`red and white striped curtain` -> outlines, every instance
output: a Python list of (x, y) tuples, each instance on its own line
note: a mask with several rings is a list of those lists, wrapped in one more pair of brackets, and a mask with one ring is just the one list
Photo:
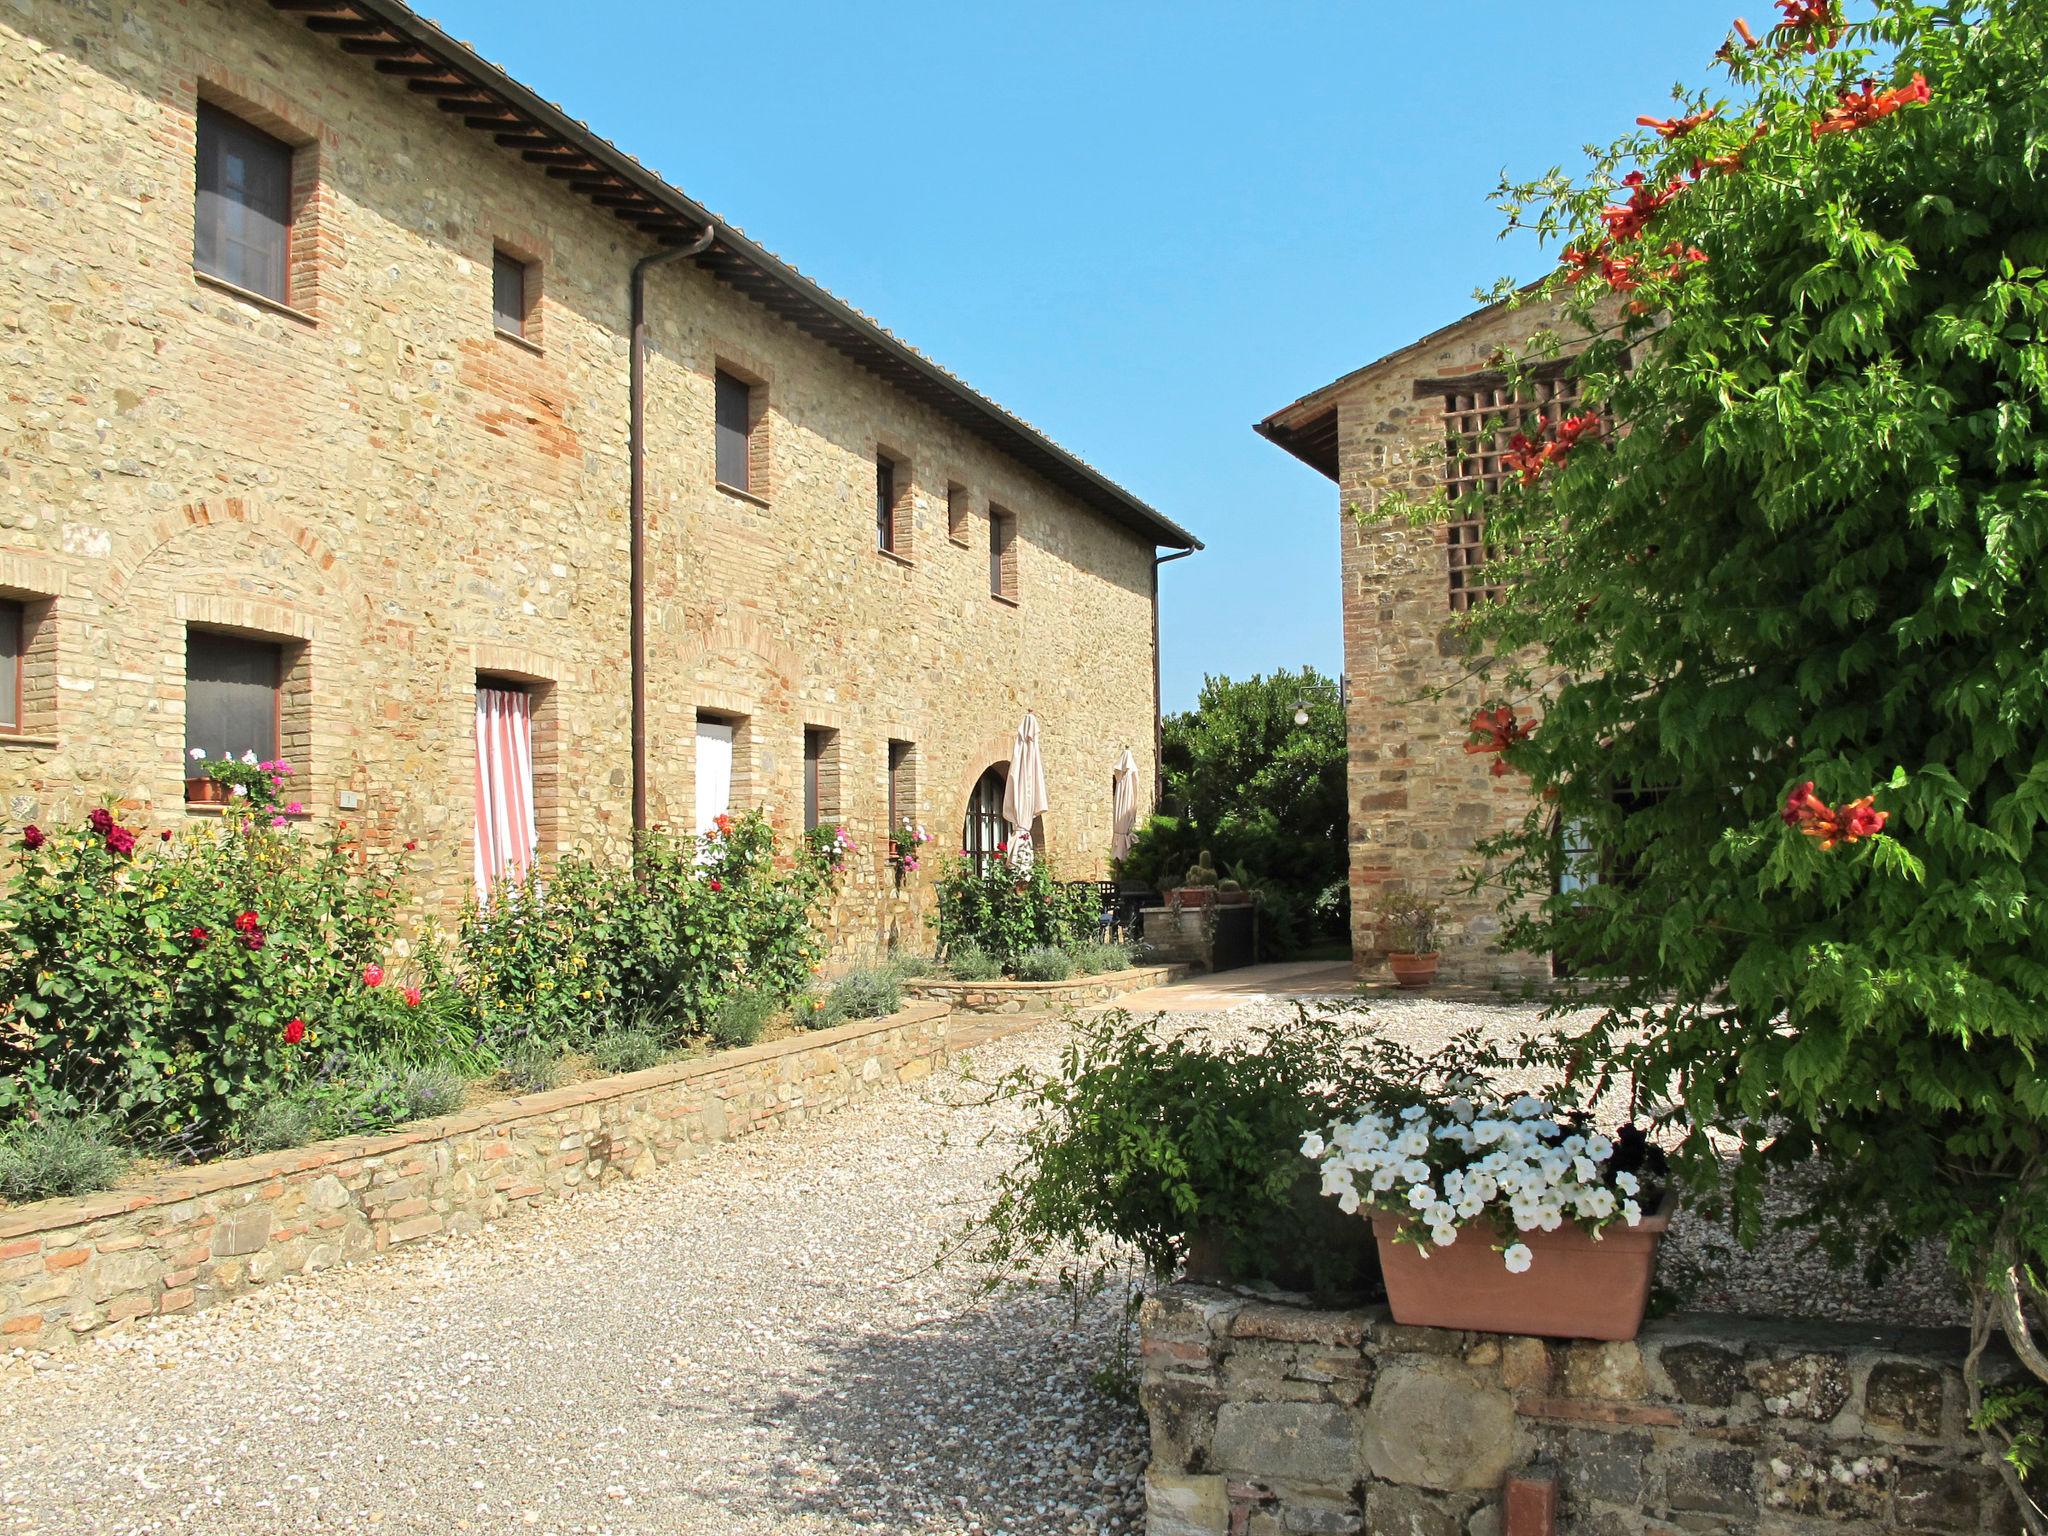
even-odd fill
[(532, 701), (530, 695), (519, 689), (480, 686), (476, 692), (476, 738), (475, 883), (481, 899), (499, 879), (522, 877), (534, 862), (537, 840), (533, 787)]

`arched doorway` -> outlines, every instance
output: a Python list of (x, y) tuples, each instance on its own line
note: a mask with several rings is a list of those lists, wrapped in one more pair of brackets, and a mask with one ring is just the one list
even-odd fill
[(1007, 842), (1008, 830), (1002, 812), (1003, 795), (1007, 779), (1007, 764), (998, 763), (989, 767), (978, 779), (970, 792), (964, 816), (960, 847), (979, 873), (987, 873), (997, 856), (996, 850)]

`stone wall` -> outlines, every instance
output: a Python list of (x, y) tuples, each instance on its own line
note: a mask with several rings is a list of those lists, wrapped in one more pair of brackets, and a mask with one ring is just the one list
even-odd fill
[(123, 1320), (203, 1308), (286, 1276), (374, 1258), (387, 1249), (443, 1232), (472, 1231), (519, 1208), (654, 1171), (720, 1142), (829, 1111), (883, 1089), (920, 1080), (945, 1058), (949, 1011), (940, 1004), (914, 1003), (892, 1016), (501, 1102), (393, 1131), (161, 1174), (103, 1194), (0, 1209), (0, 1347), (55, 1346)]
[[(1147, 1536), (1248, 1536), (1365, 1532), (1377, 1536), (1503, 1536), (1502, 1488), (1511, 1474), (1554, 1472), (1562, 1498), (1556, 1529), (1568, 1536), (1819, 1536), (1823, 1533), (2017, 1533), (2011, 1506), (1965, 1424), (1959, 1335), (1694, 1316), (1651, 1322), (1633, 1344), (1574, 1343), (1395, 1326), (1382, 1309), (1331, 1311), (1246, 1299), (1228, 1291), (1177, 1285), (1147, 1300), (1141, 1318), (1142, 1397), (1151, 1427)], [(1516, 1524), (1514, 1536), (1540, 1536), (1541, 1526)]]
[[(521, 158), (260, 0), (19, 0), (0, 29), (0, 593), (30, 608), (28, 716), (22, 735), (0, 734), (0, 807), (9, 821), (63, 821), (108, 796), (153, 827), (183, 825), (184, 647), (190, 625), (235, 629), (283, 643), (289, 660), (283, 738), (316, 827), (344, 819), (376, 842), (420, 841), (414, 867), (429, 902), (452, 904), (470, 883), (475, 677), (512, 678), (536, 692), (542, 847), (620, 847), (630, 827), (627, 394), (628, 272), (654, 245)], [(1047, 846), (1063, 875), (1102, 874), (1111, 836), (1111, 768), (1128, 745), (1153, 791), (1153, 547), (963, 428), (685, 262), (651, 276), (647, 526), (650, 797), (654, 821), (692, 828), (697, 713), (739, 721), (735, 800), (801, 825), (804, 728), (834, 731), (827, 816), (852, 822), (863, 848), (832, 919), (841, 954), (924, 941), (929, 877), (899, 882), (884, 857), (889, 741), (912, 743), (902, 806), (953, 848), (970, 786), (1007, 748), (1026, 706), (1038, 712), (1050, 799)], [(256, 300), (193, 272), (195, 110), (203, 95), (301, 147), (317, 230), (286, 306)], [(761, 382), (760, 480), (750, 495), (714, 483), (713, 379), (720, 366)], [(541, 297), (525, 340), (493, 332), (493, 247), (533, 262)], [(875, 548), (875, 454), (899, 459), (904, 557)], [(989, 508), (1015, 518), (1014, 600), (989, 594)]]
[(1059, 982), (920, 980), (904, 988), (913, 998), (945, 1004), (954, 1011), (974, 1014), (1057, 1013), (1073, 1007), (1100, 1006), (1135, 992), (1184, 979), (1194, 968), (1183, 965), (1136, 966), (1124, 971), (1070, 979)]
[(1441, 940), (1443, 978), (1458, 981), (1550, 979), (1542, 957), (1502, 955), (1493, 946), (1501, 925), (1489, 894), (1457, 895), (1473, 843), (1519, 821), (1530, 804), (1519, 775), (1491, 776), (1492, 758), (1464, 753), (1473, 712), (1497, 699), (1454, 633), (1444, 530), (1412, 525), (1389, 513), (1389, 500), (1425, 498), (1438, 490), (1447, 453), (1441, 396), (1419, 392), (1420, 381), (1463, 377), (1489, 368), (1500, 347), (1525, 348), (1531, 335), (1556, 322), (1548, 308), (1488, 309), (1347, 380), (1332, 393), (1339, 434), (1339, 508), (1349, 732), (1351, 875), (1354, 950), (1365, 967), (1380, 953), (1371, 902), (1386, 887), (1425, 891), (1452, 906)]

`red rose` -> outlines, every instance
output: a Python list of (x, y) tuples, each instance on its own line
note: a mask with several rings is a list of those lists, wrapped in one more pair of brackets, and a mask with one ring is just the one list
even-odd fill
[(44, 845), (47, 840), (46, 835), (36, 826), (32, 824), (24, 827), (22, 835), (22, 846), (29, 851), (35, 851)]
[(713, 892), (722, 892), (723, 888), (722, 882), (718, 878), (714, 878), (709, 881), (709, 889)]
[(418, 845), (416, 840), (408, 840), (403, 844), (405, 851), (415, 851)]
[(259, 917), (254, 911), (245, 910), (236, 917), (233, 925), (236, 930), (246, 935), (257, 931), (259, 927)]
[(249, 931), (244, 934), (243, 941), (246, 947), (253, 951), (262, 949), (266, 942), (266, 936), (260, 931)]
[(167, 843), (172, 840), (173, 834), (170, 829), (162, 829), (159, 834), (160, 840)]
[(189, 938), (195, 945), (203, 945), (208, 942), (210, 935), (208, 930), (202, 926), (195, 926), (189, 930)]
[(115, 825), (105, 833), (105, 847), (112, 853), (123, 855), (131, 853), (135, 845), (136, 835), (132, 830), (124, 826)]
[(407, 1007), (418, 1007), (422, 998), (421, 988), (417, 986), (410, 986), (405, 988), (402, 995)]
[(88, 824), (96, 833), (105, 836), (114, 824), (112, 815), (104, 808), (96, 808), (89, 813)]
[(373, 988), (381, 985), (384, 978), (384, 972), (380, 965), (372, 963), (363, 967), (362, 973), (362, 979), (365, 985)]
[(299, 1017), (294, 1017), (284, 1026), (283, 1039), (287, 1045), (297, 1045), (304, 1039), (306, 1031), (305, 1021)]

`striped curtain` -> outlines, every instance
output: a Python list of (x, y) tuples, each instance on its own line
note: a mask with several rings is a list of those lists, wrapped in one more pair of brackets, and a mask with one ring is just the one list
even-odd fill
[(520, 878), (534, 863), (537, 840), (533, 787), (532, 700), (525, 691), (513, 688), (479, 686), (476, 691), (476, 740), (475, 883), (480, 899), (502, 878)]

